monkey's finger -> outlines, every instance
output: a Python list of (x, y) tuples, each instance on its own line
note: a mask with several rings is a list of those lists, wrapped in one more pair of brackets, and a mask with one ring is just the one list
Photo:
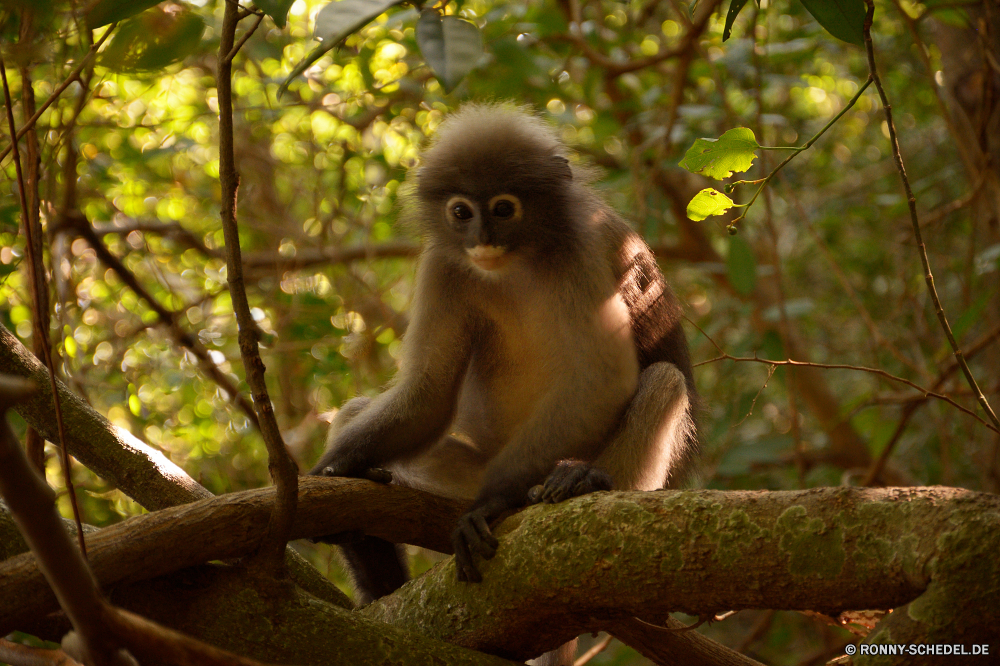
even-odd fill
[(470, 518), (472, 535), (465, 535), (469, 540), (469, 547), (485, 559), (490, 559), (495, 556), (499, 543), (497, 539), (492, 535), (488, 523), (484, 517), (475, 513)]
[(544, 485), (537, 485), (528, 490), (528, 504), (531, 505), (542, 502), (545, 489)]
[(388, 484), (392, 482), (392, 472), (383, 468), (368, 468), (362, 473), (362, 478), (378, 483), (384, 484)]
[(460, 582), (482, 582), (482, 576), (473, 563), (473, 559), (464, 535), (460, 528), (454, 532), (452, 540), (455, 552), (455, 561), (457, 577)]

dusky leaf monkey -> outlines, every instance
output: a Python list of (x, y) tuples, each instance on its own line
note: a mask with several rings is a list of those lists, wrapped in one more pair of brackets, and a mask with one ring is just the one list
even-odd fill
[[(519, 107), (491, 104), (468, 104), (445, 120), (424, 155), (404, 211), (418, 224), (426, 243), (418, 267), (410, 324), (404, 337), (399, 371), (389, 388), (375, 398), (357, 398), (346, 403), (332, 422), (326, 451), (309, 474), (386, 479), (389, 470), (392, 482), (472, 501), (452, 535), (459, 581), (481, 581), (475, 558), (492, 558), (498, 545), (488, 525), (504, 512), (532, 501), (554, 502), (599, 489), (660, 489), (697, 447), (692, 413), (696, 395), (679, 302), (667, 284), (647, 244), (591, 190), (587, 172), (568, 163), (565, 148), (544, 121)], [(341, 545), (363, 604), (390, 592), (407, 581), (406, 568), (395, 545), (373, 537), (359, 537)]]

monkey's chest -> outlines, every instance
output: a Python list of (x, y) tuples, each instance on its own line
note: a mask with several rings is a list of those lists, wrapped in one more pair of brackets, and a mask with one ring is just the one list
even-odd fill
[(610, 401), (625, 403), (634, 391), (638, 375), (638, 365), (625, 311), (624, 320), (614, 305), (573, 312), (548, 304), (493, 323), (481, 346), (474, 352), (461, 389), (454, 429), (474, 441), (480, 450), (492, 457), (523, 427), (544, 412), (562, 409), (586, 393), (606, 393)]

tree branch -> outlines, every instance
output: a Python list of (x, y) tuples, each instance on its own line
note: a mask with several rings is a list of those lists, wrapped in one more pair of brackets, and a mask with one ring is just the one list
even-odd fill
[(228, 285), (238, 326), (239, 347), (258, 420), (258, 424), (269, 455), (269, 471), (280, 498), (274, 505), (267, 529), (267, 538), (260, 544), (259, 565), (276, 576), (283, 568), (285, 550), (296, 509), (298, 470), (285, 445), (275, 419), (264, 376), (265, 367), (259, 353), (258, 342), (259, 331), (250, 312), (244, 281), (238, 226), (236, 216), (239, 176), (235, 165), (232, 92), (232, 60), (239, 47), (234, 45), (236, 28), (240, 19), (238, 7), (234, 0), (226, 0), (219, 50), (217, 84), (220, 123), (219, 127), (220, 177), (222, 200), (221, 216), (226, 248)]

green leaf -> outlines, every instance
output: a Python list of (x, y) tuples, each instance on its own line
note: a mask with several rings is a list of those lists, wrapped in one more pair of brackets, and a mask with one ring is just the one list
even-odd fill
[(844, 41), (861, 46), (864, 40), (863, 26), (866, 15), (866, 10), (864, 0), (802, 0), (803, 4), (812, 16), (832, 35)]
[(741, 236), (731, 236), (730, 241), (729, 252), (726, 260), (727, 274), (729, 280), (738, 293), (748, 295), (754, 291), (756, 278), (756, 264), (752, 250), (748, 242)]
[(723, 43), (731, 36), (732, 27), (738, 15), (746, 4), (747, 0), (731, 0), (731, 1), (727, 15), (723, 35)]
[(483, 54), (482, 35), (476, 25), (453, 16), (440, 16), (436, 10), (423, 10), (417, 23), (416, 36), (418, 45), (425, 60), (435, 74), (446, 92), (451, 92), (471, 70), (475, 68)]
[(341, 0), (337, 2), (331, 2), (322, 8), (317, 15), (313, 36), (322, 43), (307, 55), (292, 71), (279, 88), (278, 93), (279, 97), (286, 91), (290, 82), (307, 70), (311, 65), (328, 52), (339, 46), (347, 37), (356, 32), (389, 9), (402, 3), (405, 0)]
[(723, 214), (735, 205), (733, 201), (726, 195), (712, 188), (706, 188), (701, 191), (692, 198), (687, 207), (687, 214), (690, 219), (694, 221), (700, 221), (712, 216)]
[(280, 29), (284, 28), (287, 22), (287, 15), (291, 6), (295, 0), (254, 0), (254, 4), (267, 15), (272, 18), (276, 26)]
[(750, 168), (756, 155), (754, 151), (760, 148), (752, 131), (747, 128), (735, 128), (727, 131), (718, 139), (697, 138), (681, 161), (680, 166), (693, 173), (698, 173), (719, 180), (729, 177), (734, 172), (745, 172)]
[(189, 9), (170, 4), (169, 11), (161, 8), (146, 12), (124, 23), (107, 49), (102, 52), (99, 60), (102, 65), (116, 71), (154, 71), (180, 60), (198, 48), (205, 25), (203, 19)]
[(130, 17), (159, 4), (163, 0), (99, 0), (85, 12), (85, 21), (88, 29), (92, 30)]

